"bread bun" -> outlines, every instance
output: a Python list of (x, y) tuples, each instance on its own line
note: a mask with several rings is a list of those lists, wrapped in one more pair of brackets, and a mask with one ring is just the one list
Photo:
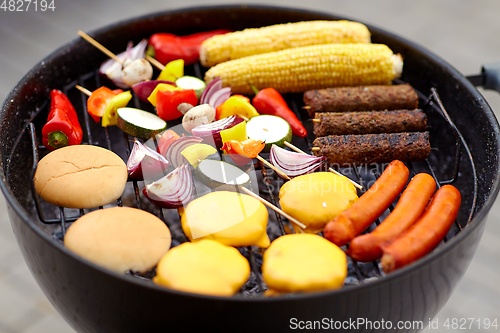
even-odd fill
[(142, 273), (146, 272), (154, 267), (165, 253), (169, 250), (171, 243), (171, 234), (165, 223), (153, 214), (139, 209), (127, 207), (113, 207), (93, 211), (81, 217), (69, 227), (64, 238), (64, 245), (71, 251), (91, 262), (119, 273), (124, 273), (130, 270)]
[(45, 201), (58, 206), (70, 208), (92, 208), (106, 205), (119, 198), (123, 193), (128, 177), (126, 165), (120, 157), (108, 149), (90, 145), (73, 145), (54, 150), (40, 160), (34, 177), (35, 190)]

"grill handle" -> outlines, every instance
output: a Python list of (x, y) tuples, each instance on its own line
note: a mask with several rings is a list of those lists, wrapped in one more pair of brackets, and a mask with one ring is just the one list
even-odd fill
[(482, 86), (484, 89), (495, 90), (500, 93), (500, 62), (494, 62), (496, 63), (491, 63), (483, 65), (481, 74), (477, 75), (467, 76), (466, 78), (475, 86)]

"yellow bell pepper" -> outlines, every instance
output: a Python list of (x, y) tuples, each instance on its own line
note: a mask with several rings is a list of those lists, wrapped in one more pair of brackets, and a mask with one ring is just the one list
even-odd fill
[(178, 59), (176, 60), (170, 61), (161, 72), (157, 79), (157, 80), (161, 80), (174, 82), (179, 78), (183, 76), (184, 76), (184, 60), (182, 59)]
[(200, 162), (206, 158), (210, 155), (217, 153), (217, 149), (212, 146), (207, 144), (203, 144), (196, 144), (186, 147), (181, 153), (192, 166), (196, 168)]
[(244, 121), (236, 125), (227, 129), (221, 131), (220, 134), (222, 141), (223, 145), (227, 142), (231, 141), (232, 140), (237, 141), (241, 141), (240, 142), (245, 140), (248, 138), (246, 130), (246, 122)]
[(223, 103), (216, 108), (216, 121), (233, 115), (238, 115), (244, 118), (249, 119), (255, 116), (258, 116), (259, 114), (248, 98), (244, 96), (240, 95), (234, 95), (229, 98)]
[(108, 103), (103, 114), (102, 119), (101, 125), (104, 127), (116, 125), (118, 116), (117, 115), (117, 109), (123, 107), (127, 106), (127, 105), (132, 98), (132, 95), (130, 91), (127, 91), (120, 93), (112, 98)]

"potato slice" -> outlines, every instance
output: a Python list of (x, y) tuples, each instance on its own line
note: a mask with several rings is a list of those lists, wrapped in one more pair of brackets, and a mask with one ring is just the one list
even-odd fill
[(333, 289), (337, 289), (341, 287), (347, 275), (347, 259), (345, 254), (339, 247), (318, 235), (308, 234), (290, 234), (277, 238), (264, 253), (262, 269), (263, 277), (265, 282), (272, 291), (280, 293), (295, 292), (310, 292)]
[(313, 233), (318, 233), (322, 231), (326, 224), (334, 218), (342, 211), (351, 206), (358, 198), (356, 189), (352, 183), (345, 177), (334, 174), (330, 172), (317, 172), (293, 178), (282, 186), (279, 193), (281, 209), (307, 226), (304, 232)]
[(195, 241), (203, 239), (212, 239), (227, 245), (238, 247), (255, 245), (264, 248), (269, 247), (270, 241), (266, 231), (268, 218), (268, 212), (265, 206), (258, 200), (248, 195), (235, 192), (225, 191), (217, 191), (205, 195), (190, 202), (187, 206), (185, 210), (180, 212), (182, 228), (189, 239)]
[(153, 279), (154, 283), (173, 289), (181, 291), (202, 294), (220, 296), (232, 296), (241, 288), (248, 279), (250, 274), (250, 265), (246, 258), (236, 249), (212, 240), (203, 240), (193, 243), (187, 242), (173, 248), (165, 255), (161, 259), (157, 267), (157, 274)]

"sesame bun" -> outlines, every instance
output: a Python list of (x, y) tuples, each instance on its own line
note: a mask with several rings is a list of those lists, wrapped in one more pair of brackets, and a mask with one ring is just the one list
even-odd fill
[(165, 253), (169, 250), (171, 243), (171, 234), (164, 222), (154, 215), (139, 209), (127, 207), (112, 207), (93, 211), (81, 217), (69, 227), (64, 238), (64, 245), (71, 251), (89, 261), (118, 273), (124, 273), (130, 270), (141, 273), (147, 272), (154, 267)]
[(73, 145), (54, 150), (40, 160), (34, 177), (34, 182), (37, 193), (46, 201), (57, 206), (72, 208), (92, 208), (106, 205), (119, 198), (123, 193), (128, 177), (126, 166), (123, 160), (110, 150), (96, 146), (88, 145)]

